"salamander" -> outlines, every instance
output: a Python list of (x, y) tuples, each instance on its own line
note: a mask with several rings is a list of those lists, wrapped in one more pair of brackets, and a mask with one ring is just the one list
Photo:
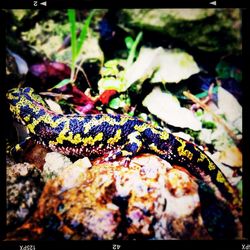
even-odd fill
[(154, 126), (137, 118), (124, 115), (98, 114), (88, 114), (83, 116), (76, 114), (64, 115), (54, 113), (47, 108), (42, 98), (35, 93), (33, 89), (29, 87), (24, 88), (17, 88), (9, 90), (6, 95), (10, 106), (10, 110), (16, 120), (24, 124), (27, 128), (31, 137), (51, 150), (56, 151), (69, 156), (86, 156), (90, 157), (108, 154), (107, 160), (113, 160), (119, 157), (125, 157), (129, 160), (138, 153), (144, 151), (150, 152), (169, 162), (183, 167), (192, 175), (208, 184), (214, 191), (216, 196), (222, 199), (233, 207), (241, 210), (241, 200), (236, 189), (232, 186), (224, 175), (214, 162), (195, 144), (173, 135), (165, 129), (161, 127)]

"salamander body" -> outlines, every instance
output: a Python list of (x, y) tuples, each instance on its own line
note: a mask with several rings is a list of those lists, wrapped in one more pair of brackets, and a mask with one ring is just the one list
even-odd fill
[(24, 124), (28, 129), (30, 134), (37, 142), (41, 143), (52, 150), (71, 156), (86, 156), (90, 157), (108, 154), (108, 159), (111, 160), (121, 156), (125, 157), (129, 160), (135, 155), (140, 152), (145, 151), (153, 153), (173, 164), (179, 165), (185, 167), (193, 176), (206, 182), (214, 190), (216, 195), (235, 207), (241, 208), (241, 201), (236, 190), (233, 188), (224, 175), (212, 160), (201, 150), (194, 144), (175, 136), (164, 129), (160, 127), (156, 127), (139, 119), (122, 115), (98, 114), (81, 116), (76, 114), (74, 115), (65, 115), (57, 114), (47, 109), (44, 102), (40, 96), (35, 93), (31, 87), (11, 89), (7, 94), (7, 98), (10, 104), (10, 109), (15, 119)]

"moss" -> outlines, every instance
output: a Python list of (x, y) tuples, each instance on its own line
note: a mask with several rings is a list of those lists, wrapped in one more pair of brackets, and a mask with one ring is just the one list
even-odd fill
[(186, 9), (181, 9), (177, 10), (173, 9), (160, 9), (150, 10), (146, 9), (142, 10), (136, 9), (138, 10), (123, 10), (121, 15), (120, 22), (122, 22), (128, 26), (141, 28), (145, 30), (157, 32), (161, 33), (178, 40), (183, 41), (192, 47), (198, 48), (198, 49), (210, 52), (233, 52), (241, 50), (240, 32), (241, 22), (240, 9), (205, 9), (207, 10), (199, 9), (194, 10)]

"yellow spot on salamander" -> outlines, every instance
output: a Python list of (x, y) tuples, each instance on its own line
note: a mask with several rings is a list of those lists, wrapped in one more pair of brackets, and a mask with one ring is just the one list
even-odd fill
[(200, 158), (197, 159), (197, 162), (202, 162), (206, 159), (206, 155), (201, 152), (200, 153)]
[(163, 130), (160, 136), (160, 139), (164, 140), (168, 140), (169, 138), (169, 133), (168, 132), (164, 130), (164, 132)]
[[(70, 131), (69, 126), (69, 120), (67, 120), (66, 122), (65, 120), (64, 127), (56, 139), (56, 142), (58, 142), (54, 144), (60, 143), (58, 144), (63, 144), (63, 141), (72, 141), (72, 132), (71, 132), (68, 133), (68, 131)], [(69, 135), (67, 136), (66, 137), (67, 132)]]
[(164, 138), (168, 139), (169, 135), (168, 132), (166, 135), (165, 130), (163, 134), (162, 135), (162, 131), (160, 131), (151, 125), (146, 123), (144, 123), (140, 125), (135, 125), (134, 128), (134, 130), (139, 132), (141, 133), (145, 131), (146, 129), (150, 129), (151, 130), (153, 134), (162, 136), (161, 140), (162, 139), (164, 139)]
[(121, 152), (123, 157), (132, 156), (133, 153), (126, 150), (121, 150)]
[(15, 147), (16, 152), (17, 151), (21, 150), (21, 148), (20, 144), (17, 144)]
[(186, 150), (184, 149), (186, 145), (186, 142), (183, 140), (179, 138), (176, 138), (181, 144), (182, 145), (178, 147), (177, 150), (179, 156), (183, 156), (189, 158), (187, 159), (192, 160), (193, 156), (193, 153), (186, 149)]
[(216, 180), (220, 183), (225, 183), (226, 181), (225, 177), (224, 177), (220, 171), (217, 172)]
[(235, 192), (234, 188), (233, 188), (226, 180), (224, 184), (229, 193), (234, 194)]
[(30, 115), (26, 116), (22, 119), (24, 119), (24, 121), (29, 122), (30, 120)]
[(92, 126), (93, 128), (93, 123), (95, 118), (92, 118), (90, 121), (84, 124), (84, 134), (87, 134), (91, 128)]
[(134, 128), (136, 131), (140, 132), (140, 133), (145, 131), (145, 130), (149, 128), (149, 125), (145, 123), (141, 125), (135, 125)]
[(101, 132), (97, 134), (94, 139), (94, 143), (96, 141), (102, 141), (103, 139), (103, 132)]
[(217, 168), (215, 164), (211, 161), (208, 159), (209, 162), (208, 167), (210, 171), (215, 170)]
[(93, 146), (95, 143), (95, 142), (100, 141), (104, 140), (103, 139), (103, 132), (98, 133), (95, 137), (90, 136), (83, 139), (83, 144), (84, 146), (91, 145)]
[(157, 147), (154, 143), (151, 143), (149, 146), (150, 149), (154, 152), (158, 154), (159, 156), (167, 154), (166, 153), (166, 152), (159, 149)]
[(81, 141), (81, 136), (78, 132), (77, 135), (76, 133), (73, 139), (72, 138), (72, 143), (75, 144), (79, 144)]
[(197, 159), (197, 162), (202, 162), (206, 159), (208, 162), (208, 169), (211, 171), (216, 169), (216, 165), (207, 157), (208, 156), (204, 154), (204, 153), (200, 151), (200, 158)]
[(27, 127), (30, 132), (34, 134), (35, 134), (35, 128), (41, 121), (43, 117), (39, 117), (39, 119), (33, 120), (33, 122), (28, 124)]
[(121, 138), (121, 131), (122, 133), (121, 129), (118, 129), (116, 132), (115, 136), (108, 139), (107, 142), (108, 144), (115, 145)]

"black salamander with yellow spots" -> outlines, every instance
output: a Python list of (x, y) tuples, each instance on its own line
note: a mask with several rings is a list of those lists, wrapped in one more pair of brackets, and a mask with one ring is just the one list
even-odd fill
[(136, 118), (120, 115), (100, 114), (80, 116), (81, 115), (66, 115), (56, 114), (48, 109), (40, 96), (35, 94), (31, 87), (11, 89), (7, 94), (7, 98), (10, 104), (10, 109), (16, 119), (27, 127), (32, 138), (54, 151), (71, 156), (95, 156), (108, 154), (107, 160), (111, 160), (121, 156), (131, 159), (133, 156), (142, 151), (152, 152), (170, 163), (182, 166), (188, 170), (191, 174), (207, 183), (215, 192), (216, 196), (226, 201), (235, 208), (240, 210), (241, 206), (241, 201), (236, 190), (230, 184), (224, 175), (210, 158), (194, 144), (184, 140), (169, 133), (163, 128), (154, 126)]

